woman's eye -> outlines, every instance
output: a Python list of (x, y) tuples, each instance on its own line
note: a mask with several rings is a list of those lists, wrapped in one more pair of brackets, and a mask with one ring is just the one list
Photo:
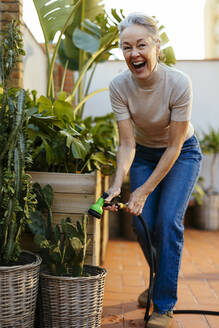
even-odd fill
[(124, 49), (122, 50), (130, 50), (131, 48), (127, 46), (122, 48)]
[(142, 48), (146, 46), (146, 44), (140, 44), (139, 47)]

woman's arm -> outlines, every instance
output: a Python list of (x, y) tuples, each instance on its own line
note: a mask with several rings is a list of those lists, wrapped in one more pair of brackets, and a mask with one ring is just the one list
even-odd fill
[(160, 159), (155, 169), (151, 175), (143, 185), (138, 188), (131, 194), (130, 199), (128, 205), (127, 211), (137, 216), (141, 213), (146, 200), (148, 196), (155, 188), (160, 182), (167, 174), (170, 170), (179, 156), (183, 143), (184, 143), (186, 134), (188, 127), (189, 121), (181, 122), (171, 121), (169, 129), (169, 135), (168, 144), (167, 148)]
[(109, 201), (113, 198), (120, 194), (121, 188), (123, 181), (129, 170), (133, 161), (135, 153), (135, 141), (133, 127), (131, 120), (132, 119), (126, 119), (117, 122), (119, 131), (119, 146), (117, 154), (117, 166), (114, 181), (112, 185), (108, 191), (106, 192), (110, 195), (109, 196), (105, 201)]

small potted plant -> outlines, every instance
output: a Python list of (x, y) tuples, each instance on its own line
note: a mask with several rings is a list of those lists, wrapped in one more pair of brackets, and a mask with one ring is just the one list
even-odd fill
[(30, 176), (25, 173), (26, 166), (30, 158), (27, 149), (27, 142), (25, 132), (25, 91), (21, 89), (8, 88), (10, 74), (16, 63), (19, 56), (24, 54), (23, 49), (22, 38), (16, 22), (12, 22), (9, 26), (8, 32), (2, 38), (0, 48), (0, 75), (2, 83), (2, 88), (0, 94), (0, 297), (1, 301), (0, 312), (0, 327), (4, 328), (9, 327), (33, 327), (39, 274), (39, 268), (41, 261), (40, 257), (26, 251), (22, 251), (20, 245), (21, 235), (30, 218), (30, 212), (35, 206), (35, 197), (32, 191), (31, 186)]
[(61, 327), (77, 328), (86, 327), (100, 327), (101, 323), (103, 294), (104, 292), (104, 282), (106, 274), (106, 270), (100, 267), (88, 265), (84, 265), (86, 250), (90, 240), (87, 240), (87, 215), (84, 216), (81, 224), (78, 220), (75, 226), (73, 225), (70, 218), (62, 219), (60, 224), (53, 225), (52, 207), (53, 201), (53, 190), (51, 186), (47, 185), (42, 188), (37, 182), (33, 186), (38, 202), (36, 211), (32, 212), (31, 218), (30, 229), (34, 235), (34, 239), (38, 247), (43, 260), (42, 271), (40, 275), (40, 296), (38, 314), (38, 322), (42, 321), (42, 326), (46, 328)]
[(211, 127), (208, 133), (204, 133), (200, 141), (201, 148), (204, 154), (210, 155), (210, 184), (208, 188), (204, 190), (205, 192), (203, 197), (202, 204), (196, 206), (195, 215), (195, 227), (206, 230), (219, 230), (219, 192), (215, 188), (215, 178), (216, 162), (218, 157), (219, 151), (219, 130), (215, 129)]

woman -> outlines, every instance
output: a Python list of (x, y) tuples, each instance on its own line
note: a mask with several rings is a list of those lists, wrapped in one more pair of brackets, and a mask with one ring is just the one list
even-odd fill
[[(133, 226), (146, 258), (147, 254), (145, 247), (146, 242), (144, 232), (137, 216), (141, 214), (149, 227), (153, 244), (156, 254), (156, 276), (153, 294), (154, 311), (147, 324), (148, 328), (158, 327), (162, 328), (171, 326), (173, 308), (177, 300), (177, 283), (183, 244), (183, 217), (193, 188), (196, 182), (200, 168), (201, 154), (198, 142), (194, 134), (194, 130), (190, 122), (192, 95), (190, 78), (183, 73), (158, 62), (160, 50), (160, 42), (158, 28), (154, 20), (142, 14), (131, 14), (119, 24), (121, 46), (128, 70), (115, 77), (110, 85), (110, 96), (113, 110), (117, 119), (120, 141), (117, 157), (117, 168), (114, 181), (108, 192), (107, 202), (120, 193), (123, 180), (130, 168), (131, 190), (127, 211), (134, 215)], [(117, 210), (113, 207), (107, 207), (111, 210)], [(140, 298), (146, 295), (145, 291)]]

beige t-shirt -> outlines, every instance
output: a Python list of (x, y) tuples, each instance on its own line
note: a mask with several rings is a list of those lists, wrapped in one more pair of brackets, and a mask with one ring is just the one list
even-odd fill
[[(157, 64), (155, 69), (146, 80), (141, 81), (137, 81), (129, 69), (121, 73), (112, 80), (109, 87), (110, 93), (111, 104), (117, 120), (124, 120), (130, 118), (132, 119), (134, 126), (136, 142), (141, 145), (154, 148), (167, 147), (168, 141), (168, 132), (170, 121), (186, 121), (190, 120), (192, 104), (192, 93), (191, 82), (188, 76), (184, 73), (176, 69), (163, 64)], [(194, 132), (193, 126), (189, 122), (189, 127), (187, 133), (186, 140), (192, 136)]]

